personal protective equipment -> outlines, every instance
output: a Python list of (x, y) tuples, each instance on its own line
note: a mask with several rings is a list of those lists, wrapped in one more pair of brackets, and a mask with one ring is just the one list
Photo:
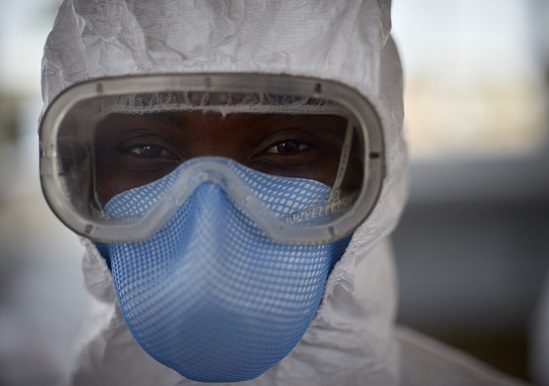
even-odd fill
[[(351, 233), (370, 212), (378, 197), (384, 172), (382, 135), (377, 116), (368, 102), (350, 88), (320, 79), (244, 74), (185, 75), (129, 77), (95, 80), (71, 87), (58, 97), (46, 112), (41, 129), (41, 174), (44, 191), (53, 210), (71, 229), (92, 239), (104, 242), (134, 241), (147, 239), (163, 225), (198, 185), (195, 174), (200, 174), (202, 180), (210, 178), (223, 180), (227, 191), (243, 210), (253, 217), (272, 238), (282, 242), (309, 243), (332, 241)], [(112, 218), (105, 209), (106, 202), (116, 194), (161, 178), (180, 164), (204, 156), (223, 156), (268, 174), (321, 181), (331, 187), (330, 194), (323, 199), (299, 206), (280, 216), (267, 209), (261, 199), (233, 173), (218, 164), (195, 166), (170, 187), (145, 211), (128, 216)]]
[[(124, 75), (198, 73), (248, 73), (284, 75), (330, 80), (351, 88), (368, 100), (379, 119), (383, 132), (385, 172), (379, 198), (370, 214), (353, 234), (345, 253), (331, 271), (316, 315), (300, 342), (284, 359), (257, 378), (240, 383), (244, 385), (316, 385), (434, 385), (481, 384), (508, 384), (505, 379), (412, 334), (394, 331), (395, 284), (388, 236), (396, 224), (402, 210), (406, 195), (406, 152), (402, 132), (402, 76), (396, 48), (390, 38), (390, 0), (242, 1), (133, 1), (65, 0), (61, 7), (53, 30), (48, 39), (43, 64), (43, 94), (45, 105), (49, 106), (57, 95), (74, 84), (92, 79)], [(93, 242), (84, 239), (87, 251), (83, 261), (84, 278), (91, 295), (91, 314), (71, 379), (73, 385), (197, 385), (154, 360), (142, 350), (129, 331), (123, 319), (108, 267)]]
[[(256, 378), (286, 356), (300, 340), (314, 317), (322, 296), (328, 274), (347, 246), (349, 239), (319, 245), (300, 245), (276, 242), (267, 236), (250, 217), (243, 213), (218, 182), (205, 179), (192, 193), (165, 225), (150, 239), (136, 243), (118, 243), (108, 245), (114, 282), (122, 312), (130, 330), (138, 342), (152, 357), (190, 379), (205, 382), (235, 382)], [(116, 218), (130, 216), (143, 211), (182, 174), (205, 162), (222, 165), (234, 172), (266, 206), (281, 214), (320, 199), (329, 194), (330, 188), (322, 183), (310, 180), (273, 176), (243, 167), (232, 160), (209, 158), (188, 161), (160, 180), (119, 194), (110, 200), (104, 209)]]

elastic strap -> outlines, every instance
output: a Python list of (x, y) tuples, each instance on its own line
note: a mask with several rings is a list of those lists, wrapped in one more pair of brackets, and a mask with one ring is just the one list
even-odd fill
[(354, 128), (353, 122), (350, 118), (347, 124), (345, 136), (344, 141), (342, 147), (336, 178), (333, 185), (330, 195), (329, 200), (340, 200), (341, 185), (344, 179), (348, 165), (351, 152), (352, 141)]

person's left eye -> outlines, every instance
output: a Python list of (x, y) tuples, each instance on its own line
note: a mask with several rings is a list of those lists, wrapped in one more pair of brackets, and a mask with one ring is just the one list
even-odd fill
[(296, 141), (285, 141), (277, 144), (267, 149), (266, 152), (271, 154), (288, 155), (294, 155), (298, 153), (308, 149), (309, 147), (308, 145), (302, 142)]

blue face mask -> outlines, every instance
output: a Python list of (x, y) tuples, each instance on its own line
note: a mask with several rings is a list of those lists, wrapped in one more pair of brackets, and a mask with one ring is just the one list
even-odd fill
[[(164, 226), (148, 241), (107, 245), (115, 287), (124, 318), (135, 339), (149, 355), (187, 378), (201, 382), (237, 382), (256, 378), (284, 358), (299, 342), (313, 319), (322, 297), (329, 272), (342, 255), (350, 238), (320, 245), (293, 245), (273, 241), (236, 204), (218, 183), (206, 180), (200, 184)], [(329, 194), (329, 187), (315, 181), (266, 175), (238, 165), (238, 174), (260, 200), (274, 212), (283, 215), (303, 204)], [(164, 190), (168, 180), (177, 176), (184, 164), (178, 170), (154, 183), (125, 192), (111, 199), (106, 208), (109, 213), (128, 215), (141, 212)]]

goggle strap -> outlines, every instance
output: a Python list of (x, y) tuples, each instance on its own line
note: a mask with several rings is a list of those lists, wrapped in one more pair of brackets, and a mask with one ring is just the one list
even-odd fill
[(351, 119), (349, 119), (347, 125), (344, 139), (343, 143), (337, 172), (336, 176), (329, 198), (330, 201), (335, 200), (339, 200), (341, 187), (345, 176), (348, 165), (351, 152), (352, 141), (353, 137), (354, 125)]

